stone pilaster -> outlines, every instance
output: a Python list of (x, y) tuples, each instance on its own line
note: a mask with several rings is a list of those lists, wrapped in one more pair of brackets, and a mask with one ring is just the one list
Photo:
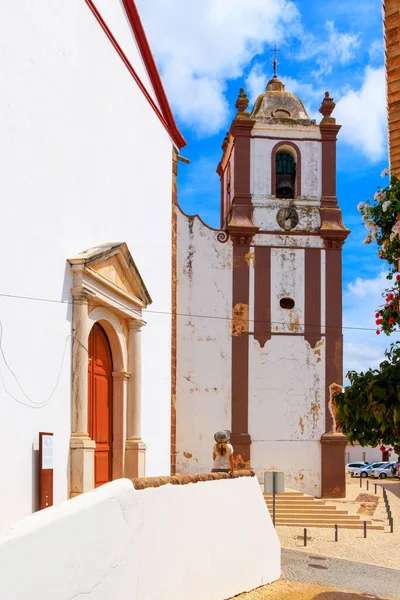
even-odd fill
[(88, 433), (88, 333), (89, 329), (88, 316), (88, 305), (90, 294), (82, 290), (72, 290), (73, 302), (72, 345), (72, 427), (70, 444), (71, 454), (71, 495), (76, 495), (94, 489), (94, 461), (95, 441), (91, 440)]
[(143, 477), (145, 473), (145, 459), (146, 447), (141, 437), (141, 329), (145, 322), (137, 320), (131, 320), (128, 326), (128, 369), (130, 374), (128, 382), (127, 397), (127, 437), (125, 447), (125, 477), (132, 479), (136, 477)]

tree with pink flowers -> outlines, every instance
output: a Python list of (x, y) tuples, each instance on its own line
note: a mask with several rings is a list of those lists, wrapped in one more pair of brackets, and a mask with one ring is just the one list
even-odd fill
[[(397, 272), (400, 258), (400, 180), (393, 174), (390, 178), (390, 186), (378, 189), (374, 196), (373, 202), (359, 203), (358, 207), (368, 233), (364, 241), (365, 245), (375, 241), (379, 247), (378, 255), (381, 259), (385, 260), (389, 267), (387, 278), (393, 284), (383, 292), (384, 302), (377, 310), (376, 315), (377, 334), (383, 332), (388, 335), (400, 327), (400, 276)], [(386, 177), (389, 173), (386, 169), (381, 175)]]
[[(359, 442), (361, 446), (391, 446), (400, 454), (400, 341), (391, 345), (378, 369), (368, 369), (364, 374), (351, 371), (347, 374), (350, 384), (343, 392), (335, 395), (337, 426), (346, 436), (350, 443)], [(366, 245), (376, 241), (380, 258), (386, 261), (389, 267), (387, 279), (393, 283), (383, 293), (384, 302), (377, 310), (375, 315), (378, 335), (383, 331), (387, 336), (400, 328), (400, 276), (399, 272), (400, 254), (400, 180), (393, 174), (390, 178), (390, 186), (378, 189), (372, 202), (360, 203), (358, 207), (368, 232), (365, 241)], [(389, 171), (384, 171), (381, 176), (386, 176)]]

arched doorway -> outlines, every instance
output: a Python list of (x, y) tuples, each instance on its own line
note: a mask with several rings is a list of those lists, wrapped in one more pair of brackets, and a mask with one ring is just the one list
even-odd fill
[(95, 488), (112, 480), (112, 457), (113, 429), (112, 416), (113, 412), (112, 405), (112, 391), (113, 387), (112, 374), (113, 368), (111, 351), (107, 335), (102, 327), (97, 322), (90, 332), (88, 348), (89, 352), (88, 369), (88, 431), (90, 438), (96, 442), (94, 472)]

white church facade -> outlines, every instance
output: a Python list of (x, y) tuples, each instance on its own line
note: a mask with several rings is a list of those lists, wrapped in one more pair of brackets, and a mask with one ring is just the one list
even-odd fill
[(0, 245), (3, 259), (0, 293), (1, 351), (0, 411), (2, 492), (0, 496), (0, 523), (22, 517), (38, 509), (38, 445), (40, 432), (53, 433), (53, 504), (122, 476), (170, 474), (172, 250), (172, 205), (173, 157), (185, 142), (175, 123), (133, 0), (71, 0), (59, 3), (37, 0), (27, 3), (8, 0), (0, 4), (0, 140), (2, 205)]
[(330, 403), (331, 391), (342, 384), (342, 246), (349, 233), (343, 223), (336, 195), (336, 138), (340, 128), (331, 115), (335, 105), (327, 93), (321, 107), (322, 119), (319, 124), (309, 118), (300, 100), (287, 90), (276, 74), (257, 100), (251, 113), (247, 112), (248, 100), (242, 89), (236, 105), (238, 112), (222, 145), (223, 155), (218, 167), (221, 184), (221, 231), (214, 230), (204, 224), (198, 216), (190, 217), (178, 210), (177, 321), (178, 338), (176, 447), (178, 472), (199, 472), (210, 469), (210, 448), (215, 430), (231, 429), (237, 467), (253, 467), (260, 479), (264, 471), (274, 469), (285, 472), (287, 485), (316, 496), (343, 496), (345, 492), (345, 438), (336, 429)]

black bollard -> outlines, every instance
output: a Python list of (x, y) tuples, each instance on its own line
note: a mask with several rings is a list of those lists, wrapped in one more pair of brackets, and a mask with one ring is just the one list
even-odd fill
[(377, 484), (374, 484), (375, 488), (375, 495), (377, 495)]
[(339, 525), (335, 524), (335, 542), (338, 542), (338, 526)]
[(308, 529), (304, 528), (304, 546), (307, 546), (307, 530)]
[(367, 478), (367, 491), (369, 491), (369, 481)]
[(368, 522), (364, 521), (364, 538), (368, 537), (367, 536), (367, 523)]
[(390, 533), (393, 533), (394, 529), (393, 523), (393, 519), (392, 517), (389, 523), (390, 527)]
[(364, 478), (361, 477), (361, 473), (360, 476), (360, 488), (362, 488), (362, 479)]

